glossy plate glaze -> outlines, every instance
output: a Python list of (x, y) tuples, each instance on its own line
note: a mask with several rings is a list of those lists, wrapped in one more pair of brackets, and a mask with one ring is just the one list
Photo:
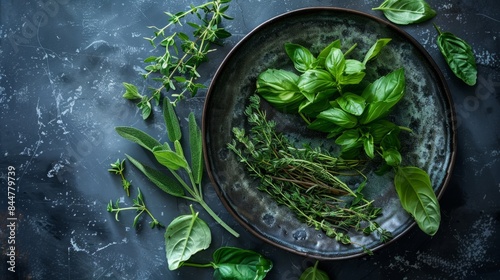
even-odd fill
[[(455, 138), (454, 115), (450, 96), (446, 85), (436, 65), (422, 47), (411, 37), (393, 25), (372, 16), (355, 11), (335, 8), (308, 8), (287, 13), (267, 21), (248, 34), (229, 54), (216, 73), (208, 91), (203, 116), (204, 151), (207, 169), (213, 184), (221, 200), (238, 221), (258, 237), (281, 248), (303, 255), (323, 259), (343, 259), (366, 254), (359, 245), (343, 245), (302, 223), (286, 208), (278, 205), (265, 194), (257, 190), (257, 182), (251, 177), (244, 166), (226, 146), (233, 138), (232, 127), (248, 127), (243, 111), (248, 104), (248, 97), (255, 93), (255, 84), (257, 75), (268, 68), (294, 69), (284, 50), (285, 42), (301, 44), (316, 53), (336, 39), (341, 39), (343, 48), (359, 44), (351, 56), (361, 59), (370, 46), (379, 38), (393, 38), (379, 56), (368, 65), (366, 79), (373, 80), (400, 67), (405, 67), (407, 88), (405, 96), (391, 115), (395, 123), (412, 128), (414, 134), (402, 133), (402, 143), (403, 165), (416, 165), (429, 173), (436, 193), (440, 198), (448, 182), (455, 155)], [(376, 221), (384, 228), (392, 232), (394, 240), (414, 225), (414, 221), (401, 207), (392, 182), (392, 174), (381, 176), (369, 174), (369, 183), (365, 189), (365, 196), (375, 200), (375, 205), (383, 208), (383, 215)], [(278, 129), (299, 141), (320, 143), (327, 141), (325, 136), (311, 133), (300, 120), (294, 116), (280, 113), (267, 106), (268, 118), (278, 121)], [(376, 237), (353, 233), (352, 239), (355, 243), (360, 244), (373, 251), (384, 246)]]

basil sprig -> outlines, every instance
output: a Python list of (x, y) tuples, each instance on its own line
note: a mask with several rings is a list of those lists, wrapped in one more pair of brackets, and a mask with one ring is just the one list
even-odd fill
[(385, 0), (380, 6), (372, 9), (373, 10), (380, 10), (383, 12), (387, 19), (394, 23), (398, 24), (405, 25), (423, 22), (432, 18), (436, 15), (436, 11), (432, 9), (428, 3), (423, 0)]
[(449, 32), (442, 32), (437, 25), (434, 25), (438, 33), (437, 44), (439, 49), (453, 73), (459, 78), (467, 84), (471, 86), (475, 85), (477, 80), (477, 68), (475, 58), (471, 46), (462, 39)]

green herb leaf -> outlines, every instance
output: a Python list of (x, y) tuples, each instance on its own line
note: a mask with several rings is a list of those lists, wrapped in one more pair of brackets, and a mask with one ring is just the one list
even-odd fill
[(352, 93), (345, 93), (340, 97), (336, 99), (337, 102), (342, 109), (347, 112), (351, 114), (356, 116), (360, 116), (363, 112), (366, 106), (366, 100), (362, 97), (356, 94)]
[(329, 54), (326, 59), (325, 63), (325, 67), (332, 76), (339, 82), (340, 78), (344, 71), (346, 67), (346, 61), (344, 55), (340, 49), (336, 48), (332, 48)]
[(386, 115), (394, 105), (398, 103), (400, 99), (404, 96), (406, 85), (405, 80), (404, 69), (400, 68), (378, 79), (373, 83), (366, 87), (361, 96), (365, 99), (368, 104), (360, 119), (360, 124), (366, 124)]
[(325, 62), (327, 57), (330, 53), (333, 48), (341, 49), (341, 43), (339, 39), (337, 39), (331, 43), (320, 52), (317, 58), (317, 65), (323, 67), (325, 67)]
[(140, 95), (136, 86), (132, 84), (123, 82), (123, 86), (124, 86), (126, 91), (125, 92), (123, 95), (123, 97), (130, 100), (141, 99), (142, 97), (141, 93)]
[(179, 216), (168, 225), (165, 234), (165, 238), (166, 254), (169, 270), (175, 270), (180, 267), (181, 267), (183, 262), (189, 260), (190, 257), (196, 253), (209, 247), (211, 242), (211, 234), (209, 226), (202, 220), (198, 217), (198, 213), (195, 213), (192, 207), (191, 208), (192, 214)]
[(428, 3), (423, 0), (386, 0), (378, 7), (372, 10), (382, 10), (385, 16), (392, 22), (398, 24), (404, 25), (423, 22), (432, 18), (436, 15), (436, 12), (430, 7)]
[(329, 278), (327, 274), (323, 271), (318, 269), (317, 267), (318, 265), (318, 261), (316, 261), (314, 266), (312, 267), (308, 267), (301, 275), (299, 279), (300, 280), (329, 280)]
[(232, 247), (221, 247), (214, 252), (213, 257), (213, 262), (215, 270), (214, 273), (214, 279), (219, 280), (228, 280), (232, 279), (245, 280), (262, 280), (272, 268), (273, 266), (272, 262), (256, 252)]
[(449, 32), (443, 32), (435, 25), (434, 25), (439, 34), (437, 40), (437, 44), (448, 65), (455, 75), (468, 85), (472, 86), (476, 84), (477, 78), (477, 68), (475, 58), (471, 46), (462, 39)]
[(161, 172), (148, 166), (143, 164), (132, 157), (128, 155), (126, 155), (129, 161), (149, 179), (153, 183), (159, 188), (165, 192), (176, 197), (184, 197), (184, 188), (180, 185), (178, 181), (173, 179)]
[(190, 112), (189, 116), (189, 120), (188, 124), (189, 128), (189, 137), (191, 157), (191, 168), (196, 185), (197, 184), (201, 183), (202, 179), (204, 164), (203, 166), (203, 161), (202, 140), (201, 131), (196, 122), (194, 114)]
[(336, 90), (336, 83), (333, 76), (327, 71), (322, 69), (312, 69), (307, 71), (301, 75), (298, 81), (298, 87), (302, 93), (309, 101), (313, 101), (318, 93), (329, 95), (333, 94)]
[(357, 118), (354, 116), (346, 112), (339, 108), (331, 108), (329, 109), (321, 112), (318, 116), (319, 119), (323, 119), (331, 122), (341, 127), (346, 128), (352, 128), (356, 126), (357, 122)]
[(397, 167), (394, 180), (394, 184), (403, 208), (414, 217), (415, 220), (422, 231), (429, 235), (433, 236), (438, 230), (441, 217), (439, 203), (432, 187), (429, 175), (423, 170), (416, 167)]
[(396, 167), (400, 165), (402, 161), (402, 157), (400, 153), (397, 149), (393, 148), (390, 148), (386, 150), (384, 148), (382, 155), (382, 156), (388, 166)]
[(369, 49), (364, 58), (363, 63), (364, 64), (376, 57), (378, 55), (385, 45), (386, 45), (393, 39), (389, 38), (381, 38), (383, 39), (378, 39), (374, 45)]
[(173, 171), (175, 171), (181, 168), (187, 168), (188, 164), (185, 158), (181, 156), (177, 153), (173, 151), (169, 150), (164, 150), (164, 149), (160, 147), (156, 147), (153, 151), (153, 153), (155, 157), (159, 163), (165, 166), (169, 169)]
[(374, 158), (374, 143), (373, 136), (369, 134), (363, 137), (363, 144), (364, 150), (366, 154), (369, 158)]
[(182, 134), (178, 119), (172, 104), (168, 98), (164, 98), (163, 103), (163, 114), (166, 125), (168, 138), (172, 142), (174, 142), (181, 139)]
[(133, 127), (127, 127), (124, 126), (120, 127), (115, 127), (116, 132), (121, 136), (126, 139), (138, 144), (146, 149), (153, 152), (153, 148), (157, 146), (161, 146), (161, 143), (159, 142), (154, 138), (150, 136), (146, 133), (140, 130)]
[(300, 45), (291, 43), (285, 43), (285, 50), (288, 55), (294, 64), (296, 70), (302, 73), (308, 70), (316, 68), (316, 60), (313, 54), (306, 48)]
[(300, 92), (298, 85), (299, 76), (292, 72), (284, 70), (269, 69), (263, 72), (258, 76), (256, 85), (258, 94), (275, 107), (280, 110), (284, 110), (292, 112), (297, 110), (304, 97)]

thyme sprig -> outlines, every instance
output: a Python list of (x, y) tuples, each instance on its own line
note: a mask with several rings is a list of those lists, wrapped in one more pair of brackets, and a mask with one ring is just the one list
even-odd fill
[[(199, 89), (207, 87), (196, 80), (201, 76), (197, 69), (202, 63), (207, 61), (209, 53), (215, 51), (213, 44), (220, 45), (223, 39), (232, 36), (225, 28), (221, 27), (223, 20), (233, 19), (225, 13), (229, 7), (230, 0), (214, 0), (196, 6), (192, 5), (185, 11), (175, 13), (165, 12), (169, 17), (168, 23), (164, 27), (148, 26), (155, 31), (153, 36), (144, 38), (155, 48), (163, 48), (161, 55), (147, 57), (144, 62), (150, 64), (145, 67), (144, 79), (154, 74), (153, 80), (159, 82), (160, 86), (151, 88), (151, 96), (139, 94), (136, 88), (124, 83), (126, 91), (123, 96), (128, 99), (139, 100), (138, 106), (142, 111), (144, 120), (151, 114), (151, 103), (154, 99), (158, 106), (162, 91), (178, 91), (171, 94), (174, 105), (179, 101), (185, 98), (186, 92), (195, 97)], [(175, 32), (167, 33), (175, 26), (182, 26), (185, 21), (192, 29), (192, 36), (182, 32)], [(193, 16), (196, 21), (187, 21)]]
[[(299, 220), (316, 229), (324, 231), (327, 236), (331, 237), (344, 244), (353, 244), (348, 233), (352, 230), (369, 234), (377, 232), (381, 241), (385, 242), (391, 238), (391, 233), (380, 227), (374, 220), (381, 214), (381, 209), (375, 206), (363, 196), (362, 191), (366, 183), (366, 178), (359, 170), (365, 165), (363, 160), (346, 160), (337, 158), (318, 148), (314, 149), (310, 147), (297, 148), (291, 144), (287, 137), (276, 131), (276, 122), (267, 120), (265, 112), (260, 109), (260, 98), (255, 95), (250, 97), (250, 105), (245, 109), (245, 114), (251, 127), (248, 134), (242, 128), (233, 128), (234, 140), (227, 145), (247, 167), (251, 174), (261, 180), (258, 189), (267, 193), (280, 205), (284, 205), (293, 211)], [(358, 175), (363, 177), (364, 181), (354, 190), (339, 178), (340, 175)]]
[(118, 158), (117, 161), (111, 164), (111, 168), (108, 169), (108, 171), (120, 175), (122, 184), (123, 187), (126, 192), (127, 196), (130, 196), (130, 190), (131, 182), (124, 177), (124, 172), (125, 168), (124, 163), (125, 165), (125, 160), (120, 161)]
[(115, 214), (115, 220), (119, 222), (119, 213), (122, 211), (126, 211), (133, 210), (138, 211), (133, 221), (133, 227), (137, 227), (138, 222), (141, 215), (145, 213), (153, 220), (149, 223), (151, 228), (160, 227), (164, 226), (155, 218), (147, 207), (145, 203), (144, 198), (139, 188), (137, 198), (133, 199), (133, 206), (129, 207), (120, 207), (119, 203), (121, 202), (118, 198), (114, 204), (111, 199), (107, 206), (107, 211)]

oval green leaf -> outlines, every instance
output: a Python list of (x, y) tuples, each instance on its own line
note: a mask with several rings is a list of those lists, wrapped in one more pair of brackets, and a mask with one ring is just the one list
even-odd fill
[(308, 70), (316, 68), (316, 59), (312, 53), (306, 48), (300, 45), (291, 43), (285, 43), (285, 50), (288, 55), (294, 64), (296, 70), (302, 73)]
[(215, 270), (214, 273), (214, 279), (219, 280), (227, 280), (231, 279), (246, 280), (260, 280), (264, 279), (268, 272), (272, 269), (273, 265), (271, 261), (258, 253), (250, 250), (246, 250), (232, 247), (221, 247), (213, 253), (213, 262)]
[(146, 149), (153, 152), (153, 148), (157, 146), (161, 146), (161, 143), (159, 142), (154, 138), (150, 136), (146, 133), (140, 130), (133, 127), (127, 127), (124, 126), (120, 127), (115, 127), (115, 130), (119, 135), (128, 140), (138, 144)]
[(428, 20), (432, 18), (436, 15), (436, 12), (432, 9), (428, 3), (423, 0), (386, 0), (378, 7), (372, 10), (381, 10), (387, 18), (389, 20), (394, 23), (404, 25), (418, 23)]

